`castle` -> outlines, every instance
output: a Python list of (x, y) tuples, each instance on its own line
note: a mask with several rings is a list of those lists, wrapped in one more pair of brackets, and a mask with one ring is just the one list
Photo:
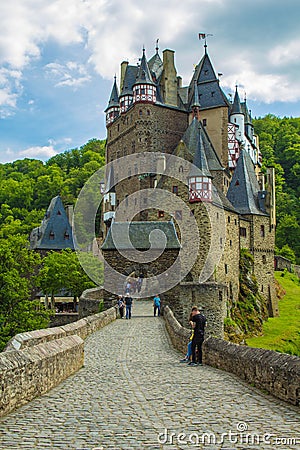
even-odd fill
[[(115, 78), (106, 112), (107, 139), (106, 160), (108, 167), (104, 200), (102, 231), (104, 240), (102, 250), (105, 260), (107, 302), (117, 283), (111, 272), (121, 272), (125, 277), (133, 272), (146, 278), (160, 277), (157, 290), (161, 289), (164, 304), (169, 304), (179, 321), (185, 324), (192, 304), (200, 304), (208, 318), (209, 333), (222, 337), (224, 317), (230, 316), (229, 305), (237, 303), (239, 290), (239, 270), (240, 248), (247, 248), (254, 257), (253, 271), (271, 317), (278, 314), (273, 276), (274, 264), (275, 206), (274, 169), (268, 168), (266, 174), (261, 173), (261, 153), (246, 101), (241, 103), (237, 87), (233, 102), (228, 100), (220, 85), (205, 45), (204, 55), (195, 68), (188, 86), (184, 86), (175, 66), (173, 50), (165, 49), (160, 57), (159, 48), (148, 61), (144, 48), (138, 66), (122, 61), (119, 87)], [(180, 253), (192, 243), (188, 259), (194, 262), (187, 272), (165, 288), (160, 274), (167, 276), (168, 269), (176, 267), (177, 274), (184, 263)], [(132, 257), (132, 247), (126, 244), (123, 238), (127, 234), (140, 255), (150, 250), (158, 255), (150, 261)], [(154, 229), (165, 234), (164, 252), (150, 245), (149, 236)], [(135, 194), (144, 191), (149, 192), (159, 190), (160, 194), (151, 202), (151, 195), (139, 197)], [(119, 246), (114, 241), (113, 236), (118, 236)], [(149, 164), (149, 153), (154, 156)], [(118, 209), (124, 211), (118, 217)], [(164, 199), (163, 191), (169, 195)]]

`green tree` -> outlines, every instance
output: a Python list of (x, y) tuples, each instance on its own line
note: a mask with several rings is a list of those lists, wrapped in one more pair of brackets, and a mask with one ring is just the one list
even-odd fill
[(23, 236), (13, 236), (6, 239), (0, 239), (0, 349), (2, 350), (8, 340), (18, 333), (46, 327), (49, 322), (49, 314), (38, 301), (30, 300), (33, 287), (34, 287), (34, 279), (37, 272), (40, 261), (39, 255), (29, 250), (27, 238)]
[(42, 289), (46, 296), (50, 296), (51, 302), (51, 307), (54, 308), (55, 301), (55, 297), (62, 289), (66, 289), (72, 292), (74, 297), (79, 297), (84, 290), (95, 285), (84, 272), (78, 260), (76, 253), (69, 249), (67, 249), (60, 252), (49, 252), (47, 256), (43, 260), (43, 266), (39, 273), (38, 284)]

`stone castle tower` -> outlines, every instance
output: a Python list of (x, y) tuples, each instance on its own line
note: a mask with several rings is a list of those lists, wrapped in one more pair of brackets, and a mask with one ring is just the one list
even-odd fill
[[(195, 69), (188, 86), (182, 86), (182, 78), (177, 74), (173, 50), (164, 50), (161, 58), (157, 47), (153, 57), (147, 60), (144, 48), (138, 67), (122, 61), (120, 84), (115, 79), (106, 111), (107, 138), (106, 157), (109, 168), (107, 175), (102, 229), (104, 241), (102, 248), (106, 263), (107, 276), (106, 280), (107, 300), (118, 284), (107, 268), (112, 268), (126, 276), (133, 272), (137, 275), (142, 273), (145, 279), (158, 277), (163, 274), (157, 287), (165, 304), (169, 304), (180, 321), (185, 324), (192, 304), (201, 305), (208, 319), (210, 334), (223, 337), (223, 322), (228, 312), (228, 305), (237, 302), (239, 290), (239, 262), (240, 248), (248, 248), (254, 257), (253, 270), (271, 316), (277, 314), (273, 275), (274, 263), (275, 210), (274, 173), (270, 168), (265, 176), (261, 174), (261, 155), (246, 101), (241, 102), (237, 88), (232, 104), (227, 98), (221, 88), (205, 46), (204, 55)], [(150, 261), (132, 258), (132, 249), (122, 238), (127, 232), (133, 245), (140, 252), (147, 252), (151, 248), (149, 236), (153, 229), (158, 229), (166, 235), (164, 251), (156, 257)], [(192, 260), (191, 268), (169, 286), (163, 282), (175, 266), (178, 274), (186, 264), (185, 259)], [(134, 195), (143, 191), (160, 193), (154, 198)], [(120, 238), (122, 253), (114, 242), (113, 235)], [(152, 295), (150, 291), (145, 290), (144, 295)], [(154, 156), (149, 164), (149, 154)], [(169, 195), (164, 200), (164, 192)]]

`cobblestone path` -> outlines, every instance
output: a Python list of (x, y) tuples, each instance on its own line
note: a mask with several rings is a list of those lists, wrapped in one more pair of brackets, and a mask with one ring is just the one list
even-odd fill
[(228, 449), (300, 449), (300, 433), (299, 410), (267, 395), (247, 385), (234, 376), (207, 366), (193, 367), (178, 363), (181, 356), (170, 344), (162, 318), (152, 318), (152, 307), (150, 303), (135, 301), (132, 320), (118, 320), (89, 337), (86, 342), (85, 365), (80, 371), (47, 394), (35, 400), (0, 420), (0, 448), (4, 450), (11, 449), (33, 450), (60, 449), (84, 450), (133, 449)]

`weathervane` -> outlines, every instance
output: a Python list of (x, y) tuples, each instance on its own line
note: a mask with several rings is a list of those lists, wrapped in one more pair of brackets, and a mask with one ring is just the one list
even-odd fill
[(201, 33), (198, 34), (199, 40), (205, 39), (203, 40), (205, 40), (204, 49), (205, 47), (205, 52), (206, 54), (207, 44), (207, 37), (212, 36), (213, 36), (213, 34)]

